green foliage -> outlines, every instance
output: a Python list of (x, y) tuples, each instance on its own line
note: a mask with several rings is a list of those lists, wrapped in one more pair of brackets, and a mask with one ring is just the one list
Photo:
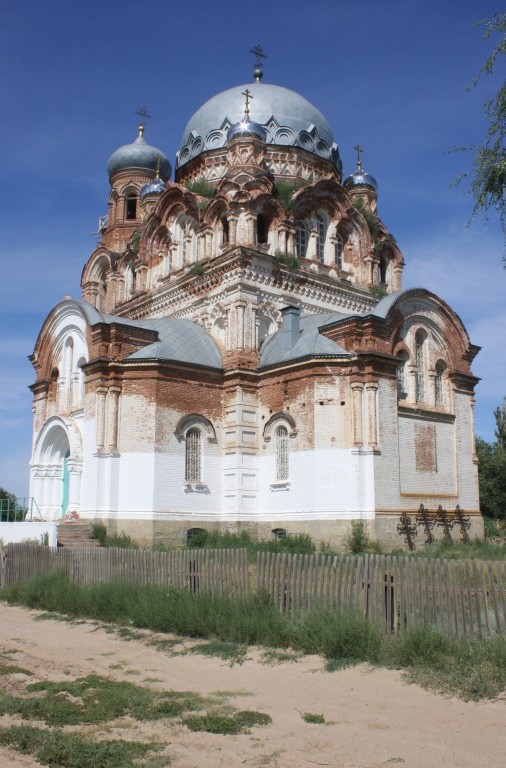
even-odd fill
[(160, 745), (153, 743), (105, 740), (95, 741), (90, 738), (59, 730), (51, 731), (23, 725), (13, 726), (0, 730), (0, 744), (9, 746), (24, 754), (33, 754), (40, 764), (51, 766), (64, 766), (68, 768), (134, 768), (138, 765), (138, 759), (144, 757), (149, 752), (160, 748)]
[[(470, 221), (480, 212), (486, 215), (490, 209), (496, 209), (504, 232), (506, 229), (506, 150), (505, 146), (506, 130), (506, 82), (503, 82), (496, 96), (488, 100), (484, 106), (485, 117), (488, 122), (488, 130), (482, 144), (454, 148), (452, 151), (463, 151), (472, 152), (473, 162), (470, 170), (461, 174), (454, 183), (457, 184), (468, 177), (470, 181), (470, 189), (475, 201)], [(500, 40), (468, 88), (475, 87), (483, 75), (492, 75), (500, 57), (506, 55), (506, 12), (496, 14), (491, 18), (478, 23), (484, 27), (483, 39), (487, 39), (496, 34), (500, 34)]]
[(96, 540), (98, 540), (101, 546), (105, 546), (105, 544), (107, 537), (107, 528), (105, 524), (101, 522), (93, 522), (91, 528), (91, 537)]
[[(505, 559), (506, 549), (504, 545), (491, 543), (486, 540), (476, 538), (470, 542), (440, 540), (426, 547), (421, 546), (411, 553), (403, 549), (393, 550), (391, 554), (404, 557), (425, 558), (435, 558), (453, 560), (501, 560)], [(485, 518), (485, 526), (487, 523), (487, 518)]]
[(130, 242), (130, 249), (133, 254), (137, 254), (139, 250), (140, 243), (141, 237), (141, 233), (137, 230), (133, 235)]
[(207, 181), (204, 179), (198, 179), (194, 181), (186, 183), (185, 185), (188, 190), (193, 193), (210, 199), (214, 196), (215, 192), (215, 188)]
[(302, 718), (306, 723), (313, 724), (325, 724), (325, 718), (323, 714), (305, 712), (300, 714)]
[(376, 542), (370, 540), (366, 524), (362, 521), (352, 521), (350, 531), (343, 539), (343, 543), (346, 551), (355, 554), (361, 554), (365, 553), (370, 554), (381, 553), (381, 546)]
[(99, 541), (102, 547), (110, 548), (133, 549), (138, 549), (139, 545), (127, 534), (123, 532), (113, 535), (108, 534), (106, 525), (101, 522), (92, 523), (91, 537)]
[(228, 715), (216, 713), (208, 713), (204, 715), (191, 716), (184, 718), (182, 722), (191, 730), (196, 732), (203, 731), (218, 734), (233, 735), (243, 733), (249, 733), (251, 728), (255, 726), (264, 726), (270, 724), (272, 721), (269, 715), (263, 713), (252, 711), (240, 711), (232, 715)]
[(376, 298), (379, 300), (387, 295), (387, 289), (383, 286), (380, 285), (376, 286), (374, 285), (369, 288), (370, 293)]
[(196, 262), (191, 265), (191, 266), (189, 270), (190, 274), (201, 275), (204, 273), (204, 268), (203, 266), (200, 262)]
[[(317, 607), (302, 614), (281, 614), (266, 595), (256, 595), (242, 600), (157, 587), (129, 585), (120, 583), (81, 587), (70, 584), (62, 574), (52, 573), (3, 589), (1, 595), (11, 603), (114, 622), (130, 627), (145, 628), (193, 637), (212, 638), (209, 648), (219, 649), (216, 640), (222, 643), (222, 652), (232, 653), (233, 644), (252, 644), (280, 650), (320, 654), (326, 658), (328, 670), (364, 661), (404, 669), (411, 680), (430, 688), (471, 700), (496, 696), (506, 688), (506, 638), (452, 638), (429, 626), (412, 627), (393, 635), (383, 635), (375, 623), (361, 615)], [(91, 676), (71, 683), (40, 683), (32, 689), (39, 696), (28, 703), (26, 698), (18, 700), (5, 694), (0, 702), (0, 712), (20, 714), (26, 718), (35, 717), (54, 723), (99, 722), (106, 712), (126, 713), (133, 717), (154, 719), (200, 708), (204, 700), (191, 698), (193, 694), (146, 692), (131, 683), (105, 683), (103, 678)]]
[(291, 269), (295, 270), (299, 268), (299, 262), (295, 254), (286, 252), (280, 250), (276, 250), (274, 257), (277, 262)]
[(478, 466), (480, 490), (480, 509), (485, 516), (495, 519), (506, 520), (506, 451), (503, 451), (498, 443), (490, 444), (477, 437), (476, 447), (479, 464)]
[(281, 204), (287, 213), (291, 211), (293, 206), (293, 197), (295, 193), (305, 185), (303, 181), (292, 181), (292, 182), (280, 180), (276, 182), (274, 190)]
[(294, 554), (312, 554), (316, 550), (314, 542), (308, 534), (287, 535), (280, 538), (265, 540), (253, 541), (247, 531), (242, 531), (238, 534), (227, 531), (226, 532), (201, 530), (192, 535), (185, 548), (192, 549), (204, 548), (209, 549), (220, 549), (243, 548), (247, 549), (250, 561), (255, 563), (257, 551), (283, 552)]
[(358, 198), (353, 201), (354, 207), (361, 213), (367, 224), (371, 237), (373, 248), (378, 242), (378, 237), (380, 231), (378, 217), (366, 208), (362, 199)]
[(11, 493), (2, 487), (0, 487), (0, 521), (17, 522), (24, 521), (27, 510), (22, 506), (18, 504), (15, 494)]
[(230, 666), (243, 663), (246, 657), (247, 647), (236, 643), (217, 641), (210, 641), (210, 642), (192, 647), (190, 653), (206, 656), (220, 658), (225, 661), (230, 662)]

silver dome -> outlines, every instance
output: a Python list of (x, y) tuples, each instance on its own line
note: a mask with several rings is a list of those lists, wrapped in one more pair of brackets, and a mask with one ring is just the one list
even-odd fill
[(227, 143), (237, 136), (256, 136), (265, 141), (267, 136), (265, 129), (260, 124), (244, 119), (242, 121), (231, 126), (227, 134)]
[(360, 186), (369, 188), (377, 192), (378, 186), (376, 179), (372, 176), (362, 170), (357, 170), (345, 179), (343, 186), (347, 189), (354, 187)]
[(183, 133), (180, 150), (177, 156), (177, 167), (181, 167), (190, 160), (205, 151), (226, 146), (228, 129), (244, 120), (244, 91), (248, 88), (252, 97), (249, 107), (250, 120), (263, 126), (266, 132), (266, 140), (269, 144), (300, 147), (340, 165), (339, 156), (330, 126), (319, 110), (302, 96), (293, 91), (283, 87), (258, 81), (245, 85), (237, 86), (218, 94), (205, 103), (189, 120)]
[(140, 193), (140, 197), (141, 201), (146, 197), (150, 195), (159, 195), (163, 193), (166, 188), (166, 184), (161, 178), (157, 176), (154, 180), (146, 184), (141, 188)]
[(171, 172), (171, 166), (169, 161), (165, 154), (158, 149), (148, 144), (143, 137), (143, 127), (139, 128), (139, 134), (133, 143), (125, 145), (116, 150), (110, 157), (108, 162), (107, 169), (110, 178), (115, 173), (121, 170), (130, 169), (140, 169), (155, 172), (159, 172), (160, 177), (164, 180), (169, 180)]

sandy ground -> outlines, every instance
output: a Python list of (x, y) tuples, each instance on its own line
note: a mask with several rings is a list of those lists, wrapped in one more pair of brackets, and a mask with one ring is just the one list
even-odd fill
[[(193, 654), (179, 655), (150, 646), (143, 640), (125, 640), (91, 622), (76, 624), (36, 619), (38, 613), (0, 604), (0, 651), (17, 651), (7, 658), (33, 672), (33, 679), (67, 680), (92, 673), (141, 684), (161, 690), (191, 690), (204, 695), (226, 690), (228, 702), (239, 709), (250, 709), (270, 714), (273, 724), (254, 728), (250, 734), (234, 736), (194, 733), (168, 720), (141, 724), (134, 722), (108, 733), (108, 737), (153, 739), (168, 744), (162, 764), (183, 768), (232, 768), (237, 766), (283, 768), (326, 766), (353, 768), (376, 768), (399, 765), (409, 768), (440, 766), (447, 768), (502, 768), (506, 763), (506, 704), (504, 700), (471, 704), (429, 693), (413, 685), (405, 685), (399, 672), (360, 666), (330, 673), (324, 671), (321, 658), (309, 655), (296, 661), (266, 664), (260, 649), (250, 649), (244, 662), (231, 666), (222, 660)], [(0, 748), (0, 768), (23, 766), (30, 768), (39, 765), (33, 758)], [(308, 724), (301, 719), (304, 712), (323, 714), (326, 724)], [(0, 686), (16, 685), (16, 675), (0, 679)], [(0, 727), (15, 721), (0, 716)]]

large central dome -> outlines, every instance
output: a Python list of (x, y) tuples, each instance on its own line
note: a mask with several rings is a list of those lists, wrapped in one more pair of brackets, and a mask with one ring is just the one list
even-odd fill
[(319, 110), (301, 95), (287, 88), (257, 81), (249, 84), (234, 87), (216, 95), (199, 108), (186, 125), (177, 157), (177, 167), (181, 167), (191, 159), (205, 151), (225, 146), (229, 127), (243, 120), (245, 102), (244, 91), (248, 89), (252, 97), (249, 106), (249, 120), (264, 126), (267, 136), (266, 140), (268, 144), (287, 146), (297, 146), (339, 164), (339, 156), (330, 126)]

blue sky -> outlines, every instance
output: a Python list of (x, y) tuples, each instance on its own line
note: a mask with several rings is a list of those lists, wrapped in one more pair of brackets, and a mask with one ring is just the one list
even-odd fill
[(31, 430), (31, 385), (35, 376), (28, 359), (43, 321), (53, 306), (67, 294), (79, 299), (81, 270), (94, 247), (98, 217), (107, 211), (108, 186), (106, 164), (111, 152), (136, 137), (136, 109), (145, 104), (151, 115), (146, 131), (147, 141), (164, 150), (173, 163), (186, 121), (199, 106), (218, 91), (251, 81), (253, 58), (247, 51), (259, 42), (267, 54), (264, 80), (297, 90), (317, 106), (332, 126), (347, 175), (354, 168), (357, 141), (364, 147), (363, 164), (379, 183), (379, 213), (405, 255), (404, 287), (422, 285), (439, 294), (458, 311), (474, 343), (483, 346), (473, 370), (482, 380), (477, 389), (476, 424), (478, 435), (493, 440), (493, 412), (505, 393), (506, 273), (502, 266), (503, 236), (495, 215), (466, 227), (474, 204), (463, 188), (451, 188), (452, 180), (470, 165), (471, 155), (446, 152), (451, 146), (481, 143), (487, 129), (482, 104), (499, 89), (499, 74), (484, 77), (475, 89), (465, 90), (497, 41), (484, 41), (474, 23), (505, 9), (489, 0), (323, 0), (310, 2), (271, 0), (174, 3), (159, 0), (135, 1), (2, 0), (0, 7), (0, 140), (2, 145), (0, 324), (0, 485), (22, 497), (27, 494)]

